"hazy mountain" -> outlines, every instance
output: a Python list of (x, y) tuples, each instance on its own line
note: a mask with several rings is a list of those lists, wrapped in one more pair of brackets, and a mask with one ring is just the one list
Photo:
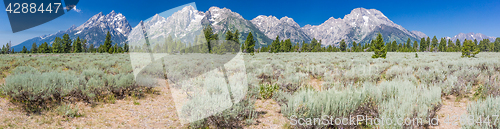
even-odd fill
[(70, 38), (74, 40), (76, 37), (80, 37), (80, 39), (87, 39), (88, 46), (93, 43), (96, 47), (104, 43), (105, 37), (108, 31), (111, 33), (113, 43), (123, 44), (126, 40), (131, 28), (125, 16), (120, 13), (116, 13), (113, 11), (107, 15), (103, 15), (102, 12), (95, 15), (83, 24), (77, 27), (75, 26), (70, 27), (67, 31), (60, 31), (53, 34), (45, 35), (27, 40), (13, 47), (17, 51), (21, 51), (23, 46), (25, 46), (30, 50), (32, 45), (35, 41), (37, 45), (39, 45), (45, 42), (52, 44), (52, 43), (56, 37), (61, 37), (65, 34), (69, 34)]
[(320, 25), (315, 26), (307, 25), (302, 28), (308, 35), (319, 40), (322, 40), (322, 45), (333, 45), (338, 46), (339, 42), (343, 39), (345, 40), (347, 44), (351, 44), (354, 41), (361, 43), (367, 43), (374, 39), (379, 32), (383, 35), (385, 42), (393, 41), (397, 41), (399, 43), (405, 42), (409, 37), (412, 41), (416, 40), (420, 40), (418, 36), (412, 33), (401, 26), (396, 24), (387, 18), (384, 14), (377, 10), (373, 9), (355, 8), (357, 9), (352, 10), (350, 14), (345, 15), (343, 19), (340, 18), (336, 19), (332, 17)]
[(484, 34), (479, 33), (475, 33), (469, 32), (471, 33), (463, 34), (465, 33), (460, 33), (452, 37), (451, 38), (451, 39), (454, 43), (458, 38), (462, 43), (465, 39), (472, 40), (477, 39), (479, 41), (484, 39), (488, 39), (492, 42), (495, 41), (496, 37), (492, 37), (484, 35)]
[(278, 34), (279, 38), (280, 36), (280, 40), (289, 39), (294, 43), (305, 41), (305, 42), (309, 42), (313, 39), (311, 37), (304, 32), (296, 22), (291, 18), (286, 17), (286, 16), (280, 19), (278, 19), (274, 16), (267, 16), (261, 15), (251, 20), (252, 23), (258, 27), (260, 31), (264, 32), (267, 37), (274, 40)]
[(412, 33), (419, 38), (424, 38), (428, 37), (426, 34), (420, 31), (417, 31), (414, 30), (410, 32)]

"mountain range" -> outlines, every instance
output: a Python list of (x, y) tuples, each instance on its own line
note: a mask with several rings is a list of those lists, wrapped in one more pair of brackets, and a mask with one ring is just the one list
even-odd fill
[[(396, 41), (400, 43), (406, 42), (408, 38), (414, 41), (418, 41), (422, 38), (428, 36), (424, 33), (419, 31), (409, 31), (388, 19), (383, 13), (375, 9), (356, 8), (342, 18), (330, 18), (320, 25), (306, 25), (301, 27), (291, 18), (285, 16), (279, 19), (274, 16), (267, 16), (261, 15), (251, 20), (244, 19), (241, 15), (226, 8), (212, 7), (206, 12), (199, 11), (191, 6), (187, 6), (165, 18), (157, 14), (146, 21), (142, 21), (134, 27), (131, 27), (125, 17), (120, 13), (112, 12), (106, 15), (100, 13), (93, 16), (86, 22), (78, 27), (74, 26), (65, 31), (60, 31), (56, 33), (33, 38), (25, 41), (19, 45), (12, 47), (19, 51), (25, 46), (30, 49), (32, 44), (35, 42), (39, 45), (44, 42), (51, 44), (56, 37), (61, 37), (65, 34), (69, 34), (72, 39), (79, 37), (87, 40), (96, 47), (103, 44), (105, 36), (108, 31), (112, 34), (113, 43), (117, 43), (121, 45), (127, 42), (133, 42), (139, 40), (142, 33), (141, 25), (143, 23), (151, 42), (162, 42), (171, 35), (173, 39), (181, 41), (185, 43), (195, 42), (195, 37), (199, 35), (202, 31), (203, 26), (211, 25), (214, 31), (219, 35), (219, 39), (224, 39), (224, 34), (229, 30), (233, 32), (238, 29), (240, 36), (240, 42), (245, 41), (247, 34), (251, 32), (256, 40), (256, 48), (269, 45), (278, 35), (280, 40), (289, 39), (295, 43), (304, 41), (309, 42), (314, 38), (321, 41), (323, 46), (332, 45), (338, 46), (340, 41), (345, 40), (349, 47), (353, 41), (363, 44), (370, 42), (380, 32), (383, 36), (385, 41)], [(465, 34), (461, 33), (453, 37), (449, 37), (454, 41), (458, 39), (489, 39), (493, 41), (495, 37), (491, 37), (478, 33), (471, 33)]]
[(51, 44), (57, 36), (61, 38), (64, 34), (68, 34), (71, 39), (75, 39), (79, 36), (82, 40), (87, 38), (87, 46), (93, 43), (96, 47), (104, 43), (105, 37), (108, 31), (110, 32), (112, 38), (113, 44), (116, 43), (123, 45), (125, 42), (129, 33), (130, 33), (131, 27), (128, 21), (125, 16), (120, 13), (115, 13), (117, 12), (113, 11), (108, 14), (104, 16), (102, 12), (95, 15), (88, 20), (83, 24), (77, 27), (73, 25), (73, 26), (68, 29), (64, 31), (60, 31), (53, 34), (45, 35), (29, 39), (13, 47), (17, 51), (21, 51), (24, 45), (29, 50), (32, 46), (33, 43), (36, 43), (38, 46), (45, 42)]

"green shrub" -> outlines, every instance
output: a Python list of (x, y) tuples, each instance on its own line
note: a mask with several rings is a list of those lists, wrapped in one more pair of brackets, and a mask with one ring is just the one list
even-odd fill
[[(351, 89), (353, 88), (340, 91), (333, 89), (325, 90), (327, 91), (304, 90), (297, 92), (289, 98), (286, 104), (281, 106), (281, 111), (285, 117), (289, 118), (293, 116), (293, 117), (306, 119), (309, 118), (313, 119), (316, 118), (320, 118), (325, 115), (331, 116), (336, 118), (341, 117), (349, 117), (349, 115), (354, 115), (355, 111), (362, 105), (366, 103), (368, 97), (364, 89)], [(325, 125), (314, 125), (310, 126), (306, 125), (297, 125), (301, 128), (308, 128), (315, 127), (320, 128)]]
[(25, 73), (12, 75), (7, 77), (5, 85), (2, 88), (6, 95), (10, 96), (13, 101), (17, 102), (22, 103), (25, 109), (29, 112), (37, 112), (49, 107), (47, 104), (54, 102), (60, 102), (63, 97), (68, 96), (71, 91), (82, 84), (81, 83), (80, 78), (71, 74), (63, 73), (52, 73), (42, 73), (44, 74), (37, 73), (33, 74), (29, 73)]
[(279, 88), (280, 87), (276, 84), (272, 85), (273, 84), (264, 84), (260, 85), (259, 89), (259, 93), (261, 97), (261, 98), (266, 99), (268, 99), (272, 97), (274, 92), (276, 92)]

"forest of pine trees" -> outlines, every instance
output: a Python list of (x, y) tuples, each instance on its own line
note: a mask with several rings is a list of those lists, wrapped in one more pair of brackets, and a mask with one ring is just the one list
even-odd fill
[[(88, 40), (84, 39), (83, 40), (78, 37), (74, 40), (70, 39), (69, 35), (68, 34), (64, 34), (62, 38), (58, 37), (55, 38), (53, 43), (50, 45), (46, 42), (45, 42), (38, 46), (34, 42), (30, 50), (28, 50), (24, 45), (23, 48), (19, 53), (97, 53), (95, 52), (104, 53), (111, 53), (109, 54), (118, 53), (123, 53), (128, 52), (128, 44), (126, 44), (122, 47), (117, 44), (111, 45), (112, 42), (110, 33), (108, 32), (103, 46), (102, 44), (99, 48), (95, 48), (93, 44), (90, 44), (88, 48), (87, 45), (87, 41)], [(13, 50), (9, 51), (10, 47), (8, 43), (6, 48), (4, 44), (4, 46), (1, 50), (1, 54), (5, 54), (12, 53), (15, 51)]]

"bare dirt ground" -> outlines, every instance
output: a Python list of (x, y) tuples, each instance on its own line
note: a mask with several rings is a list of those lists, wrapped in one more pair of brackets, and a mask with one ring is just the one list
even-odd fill
[[(440, 125), (431, 127), (431, 128), (436, 129), (456, 129), (461, 128), (460, 121), (460, 116), (462, 115), (466, 115), (467, 113), (466, 109), (469, 102), (470, 101), (466, 98), (461, 98), (459, 101), (455, 96), (449, 95), (451, 96), (446, 96), (442, 98), (442, 100), (443, 104), (441, 108), (437, 113), (437, 114), (439, 118), (439, 124)], [(449, 119), (446, 118), (448, 117)]]
[(171, 93), (167, 85), (166, 87), (157, 87), (160, 93), (159, 95), (148, 94), (145, 98), (137, 99), (130, 97), (121, 100), (117, 100), (114, 105), (110, 103), (100, 104), (95, 107), (82, 103), (77, 103), (74, 105), (78, 105), (79, 111), (84, 116), (76, 118), (65, 118), (59, 115), (54, 111), (48, 111), (42, 114), (28, 115), (17, 106), (12, 104), (6, 98), (0, 98), (0, 124), (0, 128), (186, 128), (186, 125), (182, 125), (178, 119)]
[(283, 116), (280, 112), (280, 107), (274, 100), (270, 99), (267, 100), (257, 100), (255, 103), (255, 107), (258, 114), (258, 118), (255, 119), (255, 123), (256, 124), (245, 127), (245, 128), (252, 129), (258, 128), (259, 129), (267, 129), (271, 128), (274, 129), (281, 128), (285, 128), (282, 126), (289, 122), (288, 119)]

